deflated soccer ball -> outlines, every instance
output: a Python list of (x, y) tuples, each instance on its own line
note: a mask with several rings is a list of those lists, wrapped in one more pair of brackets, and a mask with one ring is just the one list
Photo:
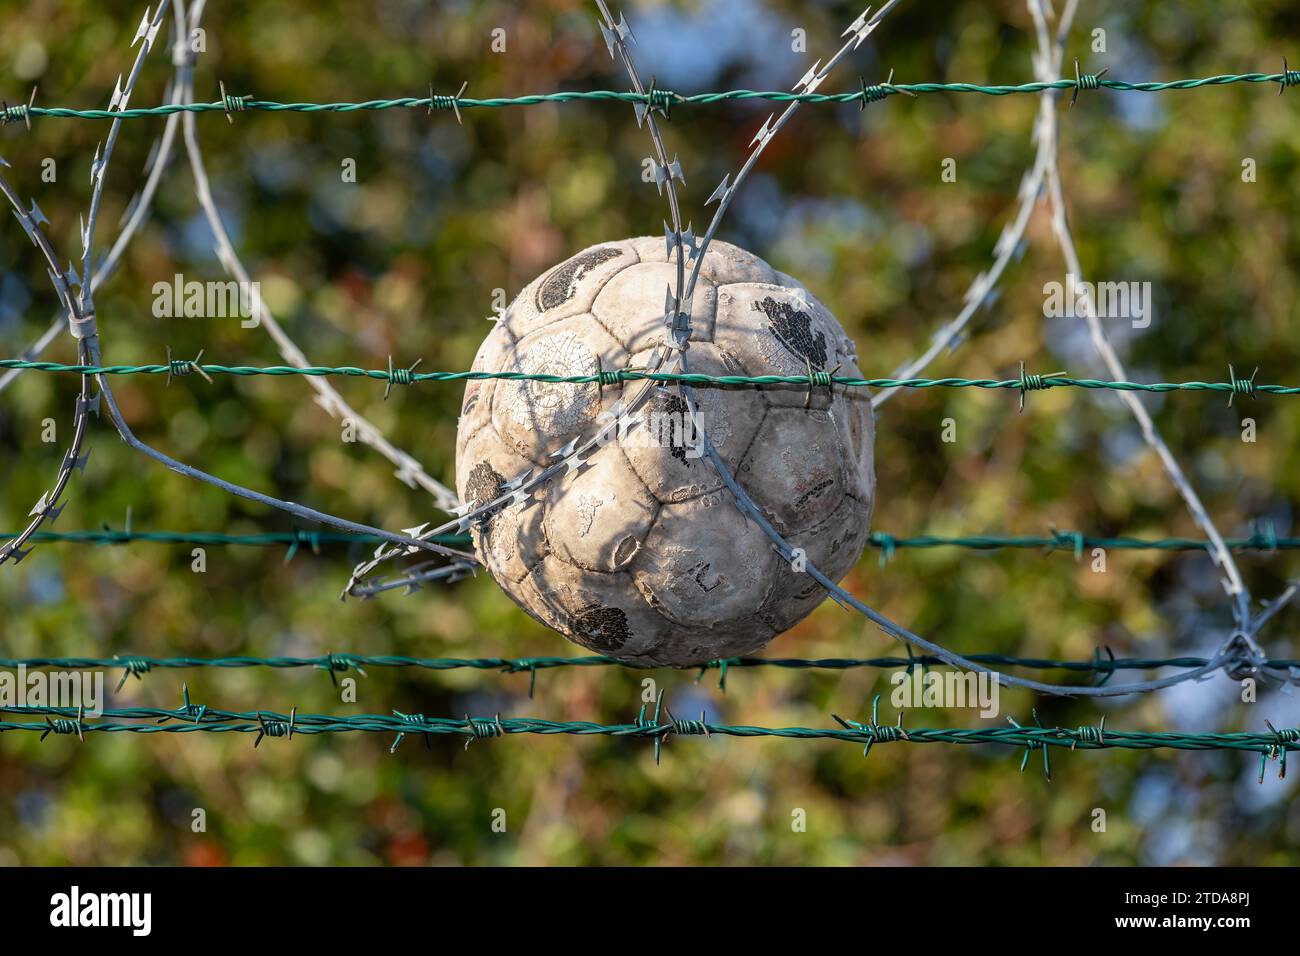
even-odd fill
[[(783, 560), (757, 523), (743, 514), (704, 453), (697, 423), (765, 516), (804, 560), (837, 582), (856, 563), (867, 538), (874, 494), (872, 410), (865, 389), (800, 385), (694, 388), (699, 418), (692, 420), (677, 385), (658, 385), (635, 413), (623, 406), (648, 385), (642, 380), (600, 385), (492, 379), (467, 384), (457, 436), (457, 491), (465, 506), (480, 507), (509, 492), (514, 479), (557, 462), (553, 454), (574, 439), (585, 440), (610, 422), (621, 422), (581, 468), (556, 476), (530, 496), (475, 519), (471, 529), (477, 555), (507, 594), (530, 615), (588, 649), (634, 664), (688, 666), (753, 652), (809, 614), (827, 595), (795, 560)], [(666, 290), (675, 287), (677, 266), (663, 238), (651, 237), (594, 245), (533, 280), (508, 308), (479, 349), (472, 369), (577, 376), (644, 366), (668, 332), (664, 320)], [(854, 344), (831, 313), (799, 283), (734, 245), (711, 242), (694, 292), (687, 370), (717, 376), (802, 375), (818, 371), (860, 377)]]

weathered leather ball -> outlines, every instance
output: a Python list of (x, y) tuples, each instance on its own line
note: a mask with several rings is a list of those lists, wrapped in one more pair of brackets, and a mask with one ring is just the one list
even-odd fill
[[(635, 664), (685, 666), (753, 652), (809, 614), (827, 595), (811, 577), (780, 557), (756, 523), (744, 517), (701, 447), (677, 385), (664, 384), (635, 413), (637, 427), (618, 429), (581, 470), (554, 477), (528, 500), (496, 510), (472, 525), (476, 553), (505, 592), (530, 615), (588, 649)], [(837, 582), (856, 563), (867, 539), (874, 494), (872, 409), (865, 389), (797, 386), (696, 387), (699, 421), (720, 455), (777, 530), (813, 564)], [(645, 364), (664, 334), (665, 289), (676, 286), (676, 265), (660, 236), (593, 245), (538, 277), (519, 294), (481, 346), (472, 369), (579, 376)], [(722, 376), (807, 375), (808, 370), (860, 377), (854, 345), (834, 316), (798, 282), (735, 246), (714, 241), (705, 256), (691, 308), (693, 334), (687, 355), (689, 372)], [(556, 462), (551, 453), (616, 418), (644, 382), (575, 384), (498, 380), (471, 381), (466, 388), (457, 437), (457, 489), (463, 503), (480, 506), (499, 497), (513, 478)]]

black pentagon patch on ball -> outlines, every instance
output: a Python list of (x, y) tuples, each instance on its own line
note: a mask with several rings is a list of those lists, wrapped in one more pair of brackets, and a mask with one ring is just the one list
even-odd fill
[(554, 270), (540, 285), (536, 294), (536, 307), (543, 312), (561, 305), (573, 298), (576, 293), (578, 284), (585, 274), (603, 263), (622, 255), (621, 250), (611, 247), (603, 247), (590, 250), (574, 257)]
[(623, 647), (630, 635), (627, 617), (622, 609), (597, 606), (591, 606), (577, 616), (574, 624), (577, 635), (582, 643), (590, 649), (608, 653), (616, 652)]
[(766, 315), (769, 322), (768, 328), (786, 350), (802, 360), (807, 360), (815, 369), (824, 370), (827, 359), (825, 335), (820, 331), (813, 332), (811, 315), (788, 304), (769, 297), (753, 303), (752, 307)]

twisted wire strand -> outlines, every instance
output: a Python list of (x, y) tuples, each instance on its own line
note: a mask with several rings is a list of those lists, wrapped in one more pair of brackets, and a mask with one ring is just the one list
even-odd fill
[[(364, 674), (364, 668), (407, 668), (432, 671), (469, 669), (515, 674), (566, 668), (612, 667), (637, 671), (657, 669), (627, 663), (606, 655), (520, 657), (426, 658), (397, 655), (365, 655), (345, 652), (306, 657), (288, 656), (163, 657), (123, 654), (108, 658), (73, 657), (0, 658), (0, 669), (47, 668), (62, 670), (122, 670), (125, 676), (141, 677), (154, 670), (266, 668), (271, 669), (318, 669), (333, 674), (355, 670)], [(1211, 660), (1197, 655), (1162, 658), (1120, 658), (1099, 656), (1081, 661), (987, 653), (967, 655), (971, 661), (984, 664), (1105, 675), (1118, 671), (1203, 667)], [(915, 655), (910, 657), (886, 656), (859, 658), (773, 658), (748, 656), (720, 659), (698, 666), (701, 676), (709, 671), (769, 667), (796, 670), (907, 669), (949, 666), (935, 655)], [(1300, 659), (1268, 659), (1263, 665), (1283, 673), (1300, 667)]]
[[(1300, 387), (1275, 384), (1257, 384), (1234, 377), (1231, 381), (1209, 382), (1198, 381), (1145, 383), (1122, 380), (1113, 381), (1058, 375), (1031, 375), (1005, 379), (952, 377), (936, 378), (861, 378), (818, 372), (808, 375), (711, 375), (696, 373), (646, 371), (642, 368), (610, 369), (582, 376), (510, 371), (452, 371), (414, 372), (403, 368), (369, 369), (353, 366), (239, 366), (181, 361), (185, 372), (199, 371), (212, 375), (242, 377), (270, 376), (342, 377), (363, 378), (405, 385), (426, 382), (456, 382), (489, 380), (530, 381), (552, 384), (607, 385), (638, 381), (691, 385), (700, 387), (829, 386), (886, 389), (974, 388), (983, 390), (1044, 391), (1061, 388), (1158, 393), (1187, 392), (1210, 392), (1244, 396), (1300, 394)], [(53, 373), (105, 375), (175, 375), (177, 362), (130, 365), (85, 365), (21, 359), (0, 359), (0, 368)]]
[[(1006, 535), (1002, 534), (897, 536), (881, 531), (870, 532), (867, 544), (892, 557), (897, 550), (953, 547), (976, 551), (1027, 550), (1081, 554), (1088, 549), (1183, 552), (1192, 551), (1211, 552), (1215, 545), (1210, 540), (1184, 537), (1153, 538), (1096, 536), (1072, 531), (1057, 531), (1049, 535)], [(277, 545), (306, 546), (314, 551), (324, 544), (378, 545), (388, 539), (373, 534), (323, 530), (300, 530), (236, 534), (204, 531), (112, 529), (107, 527), (96, 530), (38, 531), (31, 536), (34, 541), (105, 545), (140, 543), (158, 543), (210, 545), (271, 546)], [(1228, 538), (1223, 541), (1230, 550), (1266, 552), (1300, 550), (1299, 537), (1281, 537), (1265, 528), (1248, 537)], [(452, 547), (466, 547), (473, 543), (469, 535), (433, 535), (429, 540)], [(0, 542), (17, 537), (15, 532), (0, 533)]]
[(736, 89), (686, 94), (660, 89), (653, 92), (606, 90), (558, 91), (510, 96), (479, 98), (464, 96), (402, 97), (336, 102), (285, 102), (246, 96), (230, 96), (210, 102), (167, 103), (156, 106), (114, 110), (16, 105), (0, 111), (0, 124), (23, 122), (27, 117), (94, 120), (158, 118), (184, 113), (195, 115), (236, 111), (312, 113), (351, 113), (398, 109), (451, 110), (494, 109), (584, 102), (634, 104), (657, 107), (674, 106), (711, 106), (734, 101), (760, 101), (780, 104), (799, 103), (822, 105), (875, 103), (896, 95), (943, 94), (972, 94), (996, 97), (1039, 94), (1050, 91), (1106, 90), (1116, 92), (1160, 93), (1252, 84), (1276, 85), (1284, 89), (1297, 85), (1297, 71), (1225, 74), (1165, 81), (1128, 82), (1084, 73), (1080, 78), (998, 85), (961, 82), (890, 83), (867, 85), (854, 92), (828, 93)]
[(235, 733), (277, 738), (340, 733), (374, 733), (398, 735), (392, 750), (405, 735), (451, 736), (468, 740), (514, 735), (631, 737), (663, 741), (672, 736), (763, 738), (846, 741), (857, 744), (936, 743), (967, 746), (985, 744), (1026, 749), (1232, 751), (1260, 754), (1261, 766), (1285, 752), (1300, 750), (1300, 730), (1288, 728), (1257, 732), (1203, 733), (1102, 730), (1096, 727), (1001, 726), (982, 728), (890, 728), (896, 732), (882, 733), (882, 726), (840, 720), (842, 728), (774, 727), (713, 723), (706, 720), (646, 719), (624, 724), (518, 718), (432, 718), (419, 714), (365, 715), (283, 714), (265, 710), (245, 712), (186, 706), (173, 710), (150, 707), (108, 709), (98, 718), (87, 718), (81, 709), (39, 706), (3, 706), (0, 713), (43, 720), (0, 720), (0, 731), (80, 736), (81, 740), (98, 733)]

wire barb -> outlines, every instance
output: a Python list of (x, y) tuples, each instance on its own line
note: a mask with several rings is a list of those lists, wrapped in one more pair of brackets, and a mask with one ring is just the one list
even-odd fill
[(1050, 530), (1052, 540), (1044, 550), (1044, 554), (1050, 554), (1062, 547), (1067, 548), (1072, 552), (1076, 561), (1081, 560), (1087, 539), (1081, 532), (1073, 531), (1059, 531), (1053, 526)]
[(1019, 412), (1023, 413), (1026, 395), (1028, 391), (1043, 390), (1055, 387), (1055, 383), (1046, 380), (1064, 377), (1067, 373), (1063, 371), (1052, 372), (1044, 375), (1027, 374), (1025, 361), (1021, 360), (1020, 365), (1019, 388)]
[(139, 680), (152, 669), (152, 663), (143, 657), (133, 656), (115, 656), (114, 660), (120, 660), (123, 671), (121, 678), (116, 688), (116, 692), (120, 692), (129, 677), (134, 676)]
[(182, 684), (182, 705), (174, 712), (166, 714), (157, 720), (157, 724), (164, 724), (173, 719), (182, 719), (196, 724), (201, 724), (208, 711), (207, 705), (197, 705), (192, 702), (188, 690), (188, 684)]
[(220, 102), (228, 122), (233, 125), (232, 113), (246, 111), (253, 98), (251, 95), (228, 95), (223, 81), (219, 81)]
[(808, 382), (808, 391), (805, 398), (804, 409), (811, 409), (815, 387), (824, 387), (828, 389), (830, 402), (834, 400), (834, 377), (842, 367), (838, 365), (831, 372), (813, 370), (810, 357), (804, 356)]
[(1284, 95), (1285, 90), (1291, 87), (1300, 86), (1300, 71), (1290, 69), (1288, 59), (1284, 55), (1283, 60), (1284, 67), (1279, 79), (1279, 85), (1278, 96)]
[(37, 88), (34, 85), (28, 103), (10, 106), (4, 101), (0, 101), (0, 128), (13, 122), (24, 122), (29, 133), (31, 132), (31, 113), (37, 93)]
[(1096, 90), (1101, 88), (1101, 78), (1109, 72), (1109, 67), (1096, 74), (1081, 73), (1079, 59), (1075, 58), (1074, 62), (1076, 77), (1073, 93), (1070, 104), (1072, 109), (1077, 101), (1080, 90)]
[[(1020, 772), (1024, 773), (1032, 751), (1041, 750), (1043, 757), (1045, 779), (1050, 783), (1051, 777), (1050, 750), (1043, 740), (1027, 736), (1023, 741), (1025, 747), (1020, 766)], [(1027, 728), (1018, 723), (1013, 717), (1008, 716), (1008, 722), (1018, 731), (1034, 730), (1032, 728)], [(1036, 709), (1032, 709), (1032, 714), (1035, 724), (1040, 731), (1044, 729)], [(1101, 739), (1100, 732), (1097, 740)]]
[(872, 532), (870, 536), (870, 542), (880, 550), (879, 561), (879, 566), (884, 569), (895, 557), (898, 544), (897, 538), (891, 534), (884, 532)]
[(393, 385), (409, 386), (413, 383), (415, 371), (424, 360), (418, 359), (410, 366), (406, 368), (394, 368), (391, 354), (388, 358), (387, 382), (384, 392), (383, 400), (387, 401), (391, 392)]
[(636, 97), (633, 101), (638, 128), (642, 126), (648, 113), (653, 111), (667, 120), (671, 120), (671, 106), (676, 102), (682, 101), (683, 97), (670, 90), (658, 88), (656, 79), (652, 74), (648, 88), (642, 93), (638, 93), (633, 89), (628, 95)]
[[(421, 728), (427, 723), (424, 714), (406, 714), (393, 710), (393, 715), (416, 728)], [(398, 732), (390, 748), (390, 754), (394, 753), (405, 737), (408, 731)], [(425, 743), (426, 750), (432, 750), (430, 736), (427, 730), (413, 730), (412, 732), (421, 732)]]
[(463, 749), (467, 751), (471, 743), (475, 740), (501, 736), (505, 736), (506, 732), (498, 712), (492, 720), (477, 718), (471, 718), (467, 713), (464, 717), (465, 728), (468, 733)]
[(84, 715), (84, 705), (79, 705), (76, 718), (72, 719), (56, 717), (47, 717), (45, 723), (46, 729), (41, 735), (38, 741), (43, 742), (49, 734), (64, 735), (76, 734), (81, 742), (85, 742), (83, 719)]
[(1229, 364), (1231, 393), (1228, 400), (1228, 406), (1231, 407), (1236, 396), (1241, 395), (1254, 399), (1257, 393), (1257, 388), (1255, 384), (1255, 379), (1259, 371), (1257, 366), (1249, 379), (1238, 379), (1234, 367)]
[(868, 104), (882, 101), (888, 97), (897, 93), (901, 93), (915, 99), (917, 94), (909, 90), (900, 88), (893, 85), (894, 71), (892, 67), (888, 77), (884, 84), (868, 85), (863, 77), (859, 76), (860, 92), (859, 112), (863, 112)]
[(317, 668), (325, 670), (334, 686), (337, 687), (337, 681), (334, 673), (345, 673), (350, 670), (354, 670), (363, 677), (368, 675), (352, 655), (328, 653), (322, 662), (315, 665)]
[(429, 96), (428, 115), (432, 115), (435, 110), (450, 110), (454, 112), (458, 124), (463, 126), (463, 120), (460, 110), (460, 101), (468, 87), (468, 81), (464, 81), (456, 95), (450, 96), (437, 94), (431, 82), (429, 88)]
[(1300, 741), (1300, 728), (1285, 728), (1278, 730), (1269, 720), (1264, 721), (1277, 743), (1261, 751), (1259, 781), (1262, 785), (1267, 759), (1279, 759), (1279, 767), (1278, 780), (1284, 779), (1286, 774), (1287, 753), (1290, 748), (1287, 744), (1295, 744)]
[(264, 737), (271, 737), (275, 738), (282, 737), (292, 740), (295, 730), (296, 716), (296, 706), (291, 711), (288, 721), (276, 718), (268, 718), (260, 712), (256, 715), (259, 726), (259, 732), (254, 742), (254, 748), (259, 746)]
[(661, 748), (664, 737), (665, 726), (671, 733), (671, 725), (662, 724), (660, 718), (663, 706), (664, 692), (661, 688), (656, 698), (654, 712), (652, 718), (647, 719), (646, 715), (647, 703), (643, 702), (633, 726), (646, 735), (652, 735), (654, 739), (654, 759), (656, 767), (660, 764)]
[(200, 364), (204, 352), (201, 348), (194, 360), (179, 360), (174, 358), (171, 347), (167, 346), (167, 373), (166, 386), (170, 386), (174, 377), (187, 376), (193, 373), (197, 373), (211, 385), (212, 379)]
[(898, 714), (896, 725), (881, 725), (878, 721), (878, 707), (881, 695), (877, 694), (873, 699), (871, 719), (867, 724), (845, 719), (832, 713), (832, 717), (844, 727), (868, 735), (863, 752), (864, 757), (869, 756), (872, 745), (878, 742), (893, 742), (910, 739), (902, 726), (902, 713)]
[(1092, 745), (1099, 748), (1105, 746), (1105, 729), (1106, 715), (1103, 714), (1099, 723), (1096, 727), (1086, 725), (1076, 728), (1074, 732), (1075, 739), (1071, 745), (1071, 750), (1076, 750), (1078, 744)]

